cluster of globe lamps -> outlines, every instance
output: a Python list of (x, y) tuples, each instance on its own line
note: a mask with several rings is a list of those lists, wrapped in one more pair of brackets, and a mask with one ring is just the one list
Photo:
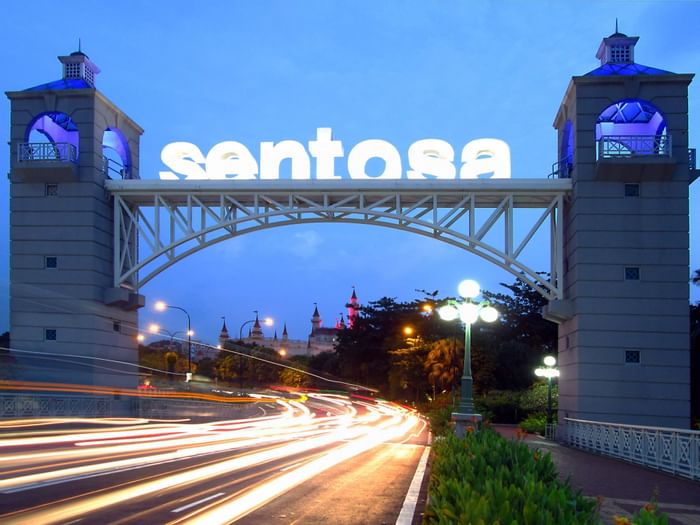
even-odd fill
[(477, 428), (482, 416), (477, 414), (473, 402), (473, 382), (471, 366), (471, 325), (480, 319), (489, 323), (496, 321), (499, 315), (498, 311), (486, 300), (475, 300), (481, 293), (480, 285), (475, 280), (464, 280), (458, 284), (458, 293), (464, 300), (449, 300), (447, 304), (438, 308), (438, 314), (443, 320), (448, 321), (460, 320), (463, 324), (465, 337), (463, 374), (461, 380), (461, 392), (460, 401), (456, 411), (452, 413), (452, 418), (455, 422), (457, 436), (463, 436), (467, 428)]

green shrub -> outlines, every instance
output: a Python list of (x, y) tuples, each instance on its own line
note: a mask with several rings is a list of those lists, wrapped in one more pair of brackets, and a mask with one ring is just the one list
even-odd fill
[(430, 425), (431, 432), (435, 436), (440, 436), (449, 432), (451, 428), (450, 426), (451, 414), (454, 408), (450, 405), (445, 406), (438, 406), (428, 411), (427, 415)]
[(519, 427), (524, 431), (530, 433), (545, 435), (546, 421), (546, 414), (532, 414), (526, 418), (526, 419), (519, 423)]
[(490, 420), (499, 423), (517, 423), (522, 413), (520, 406), (520, 402), (521, 392), (515, 391), (498, 391), (494, 390), (475, 399), (475, 404), (478, 412), (483, 415), (487, 414), (491, 416)]
[(494, 432), (488, 429), (475, 433), (468, 433), (464, 439), (459, 439), (450, 433), (433, 444), (433, 460), (429, 490), (429, 502), (426, 509), (425, 522), (429, 524), (480, 523), (521, 524), (525, 525), (588, 524), (597, 523), (594, 501), (585, 498), (573, 490), (569, 485), (558, 481), (555, 467), (549, 454), (544, 455), (538, 450), (532, 451), (524, 444), (505, 440)]

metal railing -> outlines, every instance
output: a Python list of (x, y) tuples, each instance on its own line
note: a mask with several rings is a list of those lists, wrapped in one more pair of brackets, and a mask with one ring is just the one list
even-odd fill
[(553, 163), (551, 172), (548, 178), (571, 178), (571, 174), (573, 170), (573, 158), (570, 156), (562, 159), (557, 162)]
[(107, 157), (103, 157), (103, 173), (107, 176), (113, 179), (113, 178), (126, 179), (130, 178), (128, 171), (123, 165), (116, 161)]
[(598, 159), (605, 158), (627, 158), (643, 156), (663, 156), (670, 157), (672, 152), (671, 143), (671, 136), (667, 135), (638, 136), (632, 135), (602, 136), (598, 142), (597, 153)]
[(600, 422), (565, 418), (566, 429), (565, 442), (570, 446), (599, 453), (657, 469), (692, 479), (700, 479), (700, 431), (660, 427), (649, 427), (634, 425)]
[(696, 160), (696, 149), (691, 147), (688, 151), (689, 170), (694, 171), (697, 169)]
[(20, 162), (43, 161), (70, 162), (77, 163), (77, 151), (74, 145), (69, 143), (19, 143), (17, 151), (17, 160)]

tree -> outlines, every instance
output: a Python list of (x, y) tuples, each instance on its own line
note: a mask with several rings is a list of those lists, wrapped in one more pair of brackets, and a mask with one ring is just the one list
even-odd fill
[(428, 380), (433, 389), (433, 398), (435, 398), (436, 391), (446, 390), (451, 392), (454, 400), (454, 393), (457, 386), (459, 385), (463, 368), (463, 362), (464, 346), (462, 342), (452, 338), (448, 339), (441, 339), (432, 343), (427, 354), (424, 368), (428, 375)]
[(401, 397), (407, 400), (411, 398), (414, 402), (419, 401), (426, 392), (428, 385), (427, 377), (424, 366), (430, 346), (426, 341), (419, 337), (407, 338), (402, 346), (390, 351), (391, 363), (389, 380), (391, 397)]
[(517, 341), (528, 346), (537, 354), (537, 359), (548, 353), (556, 352), (558, 329), (555, 323), (545, 320), (541, 314), (542, 308), (549, 302), (541, 294), (523, 281), (517, 280), (512, 284), (499, 283), (504, 287), (511, 291), (511, 295), (507, 294), (484, 291), (483, 294), (499, 312), (500, 316), (501, 335), (502, 341)]
[(285, 368), (280, 372), (279, 377), (281, 383), (286, 386), (299, 388), (306, 387), (310, 386), (311, 382), (309, 376), (299, 371)]

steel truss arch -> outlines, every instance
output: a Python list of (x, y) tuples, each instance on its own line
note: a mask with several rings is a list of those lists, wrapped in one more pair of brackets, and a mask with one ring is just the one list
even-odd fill
[[(359, 183), (355, 181), (267, 181), (245, 182), (221, 181), (155, 181), (135, 180), (107, 181), (106, 185), (114, 200), (114, 286), (137, 290), (165, 269), (193, 253), (227, 239), (254, 232), (288, 225), (318, 223), (372, 224), (410, 232), (439, 240), (473, 253), (509, 272), (532, 286), (548, 299), (562, 298), (563, 250), (563, 205), (571, 188), (569, 179), (545, 180), (506, 180), (442, 181), (403, 181)], [(549, 279), (521, 259), (523, 251), (543, 228), (548, 230), (550, 252)], [(521, 208), (537, 210), (526, 234), (516, 242), (514, 210)], [(501, 228), (498, 247), (485, 238)], [(139, 278), (139, 272), (147, 271), (146, 277)], [(485, 216), (477, 217), (479, 211), (485, 212)]]

